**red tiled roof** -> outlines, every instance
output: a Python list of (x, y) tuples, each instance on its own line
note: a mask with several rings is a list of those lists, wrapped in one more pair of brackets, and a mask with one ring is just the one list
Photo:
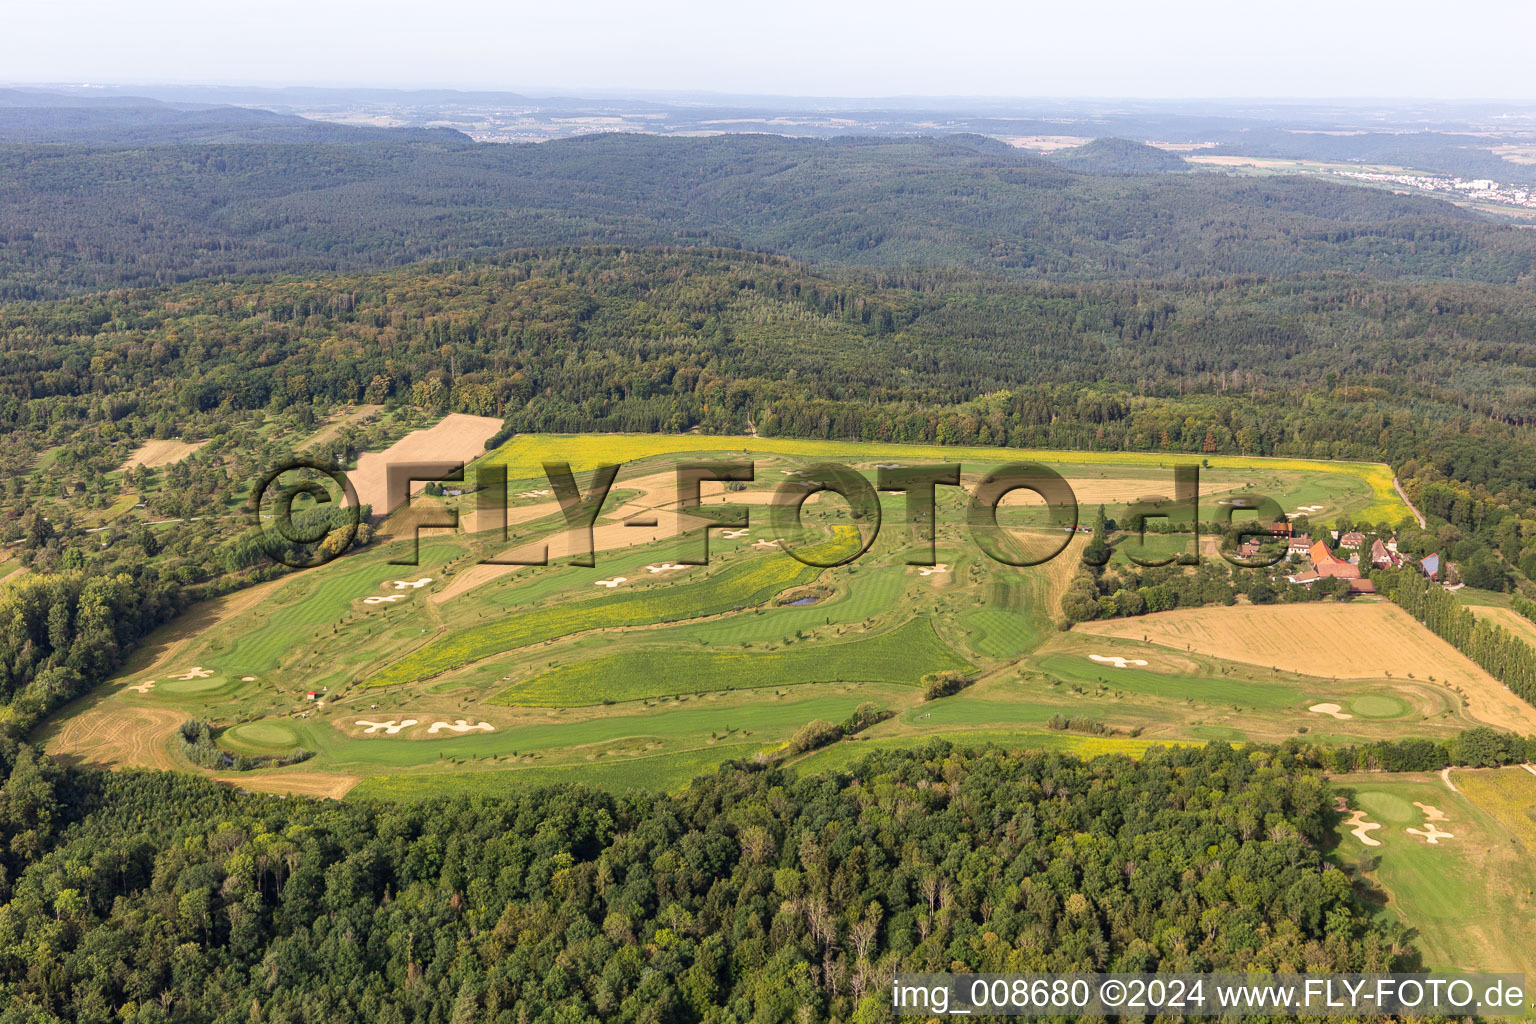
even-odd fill
[(1328, 548), (1324, 542), (1318, 540), (1308, 552), (1317, 573), (1321, 576), (1349, 579), (1358, 579), (1361, 575), (1358, 565), (1338, 559)]

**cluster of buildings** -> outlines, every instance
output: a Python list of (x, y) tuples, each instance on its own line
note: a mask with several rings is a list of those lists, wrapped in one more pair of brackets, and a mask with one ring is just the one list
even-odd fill
[[(1376, 537), (1365, 551), (1366, 536), (1359, 531), (1331, 532), (1331, 536), (1337, 543), (1337, 552), (1325, 541), (1308, 534), (1294, 532), (1289, 523), (1277, 522), (1271, 527), (1274, 533), (1287, 539), (1287, 568), (1291, 570), (1283, 577), (1292, 583), (1309, 586), (1323, 579), (1332, 578), (1344, 581), (1350, 594), (1373, 594), (1377, 590), (1367, 575), (1371, 569), (1394, 569), (1410, 563), (1432, 579), (1442, 578), (1442, 560), (1436, 553), (1416, 562), (1400, 553), (1395, 538), (1384, 540)], [(1258, 557), (1262, 545), (1260, 538), (1252, 537), (1239, 546), (1237, 553), (1240, 558)]]
[(1473, 199), (1536, 209), (1536, 187), (1501, 183), (1490, 179), (1465, 179), (1451, 176), (1361, 171), (1332, 170), (1339, 176), (1367, 182), (1402, 186), (1416, 190), (1437, 193), (1455, 198)]

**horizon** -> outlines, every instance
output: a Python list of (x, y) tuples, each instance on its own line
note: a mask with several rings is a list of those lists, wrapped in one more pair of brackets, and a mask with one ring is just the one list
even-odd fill
[[(468, 91), (574, 90), (690, 92), (785, 97), (1080, 97), (1084, 98), (1275, 97), (1437, 97), (1450, 100), (1530, 97), (1526, 43), (1536, 35), (1536, 8), (1510, 0), (1494, 0), (1470, 14), (1451, 16), (1429, 0), (1394, 5), (1389, 16), (1317, 0), (1306, 0), (1281, 19), (1198, 0), (1181, 5), (1178, 17), (1123, 0), (1102, 0), (1087, 10), (969, 0), (938, 17), (916, 4), (883, 5), (861, 0), (831, 6), (793, 0), (765, 16), (678, 0), (641, 11), (612, 0), (592, 0), (559, 8), (449, 0), (426, 11), (398, 0), (366, 5), (347, 0), (271, 0), (253, 9), (211, 11), (188, 0), (151, 0), (128, 9), (94, 0), (19, 0), (0, 58), (17, 82), (146, 82), (145, 67), (166, 85), (217, 82), (256, 88), (300, 81), (393, 82), (392, 88), (446, 88)], [(1433, 28), (1434, 59), (1424, 53)]]

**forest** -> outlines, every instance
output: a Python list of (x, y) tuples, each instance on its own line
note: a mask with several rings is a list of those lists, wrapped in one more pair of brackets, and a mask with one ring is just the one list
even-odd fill
[(1154, 750), (1140, 760), (954, 748), (938, 740), (921, 749), (874, 755), (851, 771), (799, 778), (776, 769), (730, 766), (676, 796), (610, 795), (573, 786), (489, 801), (469, 797), (402, 807), (245, 796), (184, 774), (63, 770), (23, 748), (0, 805), (0, 986), (3, 1021), (347, 1021), (772, 1022), (889, 1019), (880, 986), (895, 970), (1394, 970), (1416, 964), (1401, 935), (1374, 921), (1346, 872), (1328, 863), (1330, 797), (1312, 756), (1298, 746)]
[(540, 144), (476, 145), (463, 140), (294, 144), (167, 145), (148, 147), (0, 144), (0, 299), (28, 299), (116, 287), (174, 283), (199, 277), (351, 271), (444, 256), (485, 256), (520, 247), (583, 244), (731, 246), (845, 266), (968, 268), (1026, 280), (1148, 279), (1351, 272), (1378, 279), (1427, 278), (1531, 284), (1536, 237), (1519, 227), (1478, 217), (1445, 203), (1299, 177), (1243, 178), (1216, 174), (1086, 175), (985, 137), (801, 139), (762, 135), (674, 138), (610, 133)]

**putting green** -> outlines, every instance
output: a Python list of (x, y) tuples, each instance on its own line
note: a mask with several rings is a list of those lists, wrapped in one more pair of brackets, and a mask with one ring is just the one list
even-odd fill
[(1364, 718), (1373, 719), (1386, 719), (1402, 717), (1408, 714), (1410, 710), (1408, 703), (1396, 697), (1379, 694), (1365, 694), (1352, 699), (1348, 706), (1351, 712)]
[(222, 738), (233, 745), (252, 748), (275, 748), (290, 749), (299, 744), (298, 734), (292, 727), (284, 723), (263, 721), (236, 725), (225, 732)]
[(159, 685), (159, 689), (163, 692), (181, 694), (201, 694), (216, 690), (226, 685), (227, 678), (217, 675), (204, 678), (199, 678), (187, 680), (170, 680)]

